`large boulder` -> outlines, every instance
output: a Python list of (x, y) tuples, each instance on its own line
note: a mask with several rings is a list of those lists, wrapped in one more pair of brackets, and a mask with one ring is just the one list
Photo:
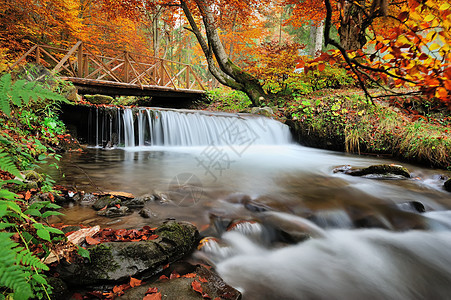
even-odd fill
[(189, 223), (181, 222), (169, 221), (156, 229), (155, 233), (159, 237), (153, 240), (134, 242), (111, 242), (99, 244), (88, 249), (90, 256), (90, 260), (80, 260), (72, 263), (64, 262), (60, 263), (56, 269), (62, 279), (67, 283), (73, 285), (87, 285), (94, 286), (106, 283), (112, 283), (118, 281), (126, 281), (133, 277), (139, 276), (143, 278), (147, 278), (156, 274), (162, 271), (165, 265), (174, 262), (191, 253), (197, 243), (198, 237), (198, 232), (195, 226)]
[(344, 166), (336, 168), (333, 171), (334, 173), (341, 172), (348, 175), (365, 177), (379, 179), (405, 178), (410, 178), (411, 176), (409, 172), (405, 167), (399, 165), (385, 164), (380, 165), (374, 165), (364, 168), (359, 169), (353, 168), (349, 166)]

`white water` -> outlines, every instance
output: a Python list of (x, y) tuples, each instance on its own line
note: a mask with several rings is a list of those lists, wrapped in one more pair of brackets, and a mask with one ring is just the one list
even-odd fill
[[(245, 300), (274, 299), (451, 299), (451, 196), (444, 191), (436, 177), (437, 171), (406, 165), (419, 180), (373, 180), (332, 173), (334, 167), (345, 164), (361, 167), (394, 161), (349, 155), (304, 147), (293, 144), (287, 127), (273, 120), (246, 115), (152, 109), (125, 109), (117, 112), (114, 119), (109, 122), (109, 137), (98, 130), (108, 127), (99, 122), (109, 118), (93, 114), (98, 122), (89, 128), (95, 128), (96, 145), (105, 144), (116, 132), (121, 150), (102, 151), (98, 149), (91, 149), (75, 161), (76, 154), (70, 154), (70, 165), (76, 163), (88, 173), (91, 181), (104, 190), (118, 190), (131, 192), (140, 195), (158, 189), (164, 192), (177, 174), (189, 172), (197, 176), (202, 183), (204, 194), (197, 204), (191, 207), (179, 207), (170, 201), (164, 204), (150, 203), (150, 209), (162, 220), (169, 216), (201, 225), (208, 224), (210, 214), (216, 214), (230, 221), (256, 219), (258, 223), (243, 223), (219, 237), (224, 245), (211, 244), (202, 251), (205, 258), (216, 263), (218, 272), (227, 282), (243, 291)], [(312, 239), (289, 246), (273, 240), (274, 228), (290, 233), (310, 233)], [(208, 159), (209, 150), (214, 150), (230, 159), (230, 164), (220, 172), (213, 167), (207, 170), (198, 161)], [(252, 213), (244, 207), (243, 202), (234, 198), (236, 192), (242, 192), (258, 204), (268, 208), (270, 212)], [(400, 232), (377, 229), (356, 229), (355, 222), (361, 217), (375, 220), (377, 225)], [(136, 215), (123, 218), (116, 226), (138, 227), (153, 221), (141, 219)], [(85, 173), (74, 176), (80, 170), (65, 171), (67, 183), (83, 188), (80, 182), (87, 182)], [(410, 201), (422, 202), (428, 212), (421, 214), (411, 208)], [(411, 230), (419, 226), (425, 230)], [(308, 221), (300, 216), (312, 217)]]
[(158, 146), (175, 147), (198, 146), (221, 146), (228, 145), (248, 147), (252, 145), (278, 145), (291, 143), (291, 135), (288, 126), (271, 119), (253, 115), (243, 114), (211, 113), (199, 111), (183, 110), (176, 111), (172, 110), (141, 108), (118, 109), (117, 113), (113, 114), (102, 112), (110, 121), (109, 132), (104, 132), (104, 118), (99, 116), (99, 109), (96, 110), (96, 119), (89, 121), (95, 123), (96, 146), (108, 144), (114, 145), (112, 141), (113, 131), (118, 137), (116, 145), (129, 147)]
[(234, 232), (227, 233), (222, 237), (234, 248), (234, 255), (219, 262), (216, 269), (227, 282), (242, 291), (247, 299), (344, 299), (451, 299), (451, 234), (447, 232), (434, 232), (412, 231), (397, 233), (376, 229), (367, 230), (329, 230), (325, 237), (312, 239), (292, 246), (269, 250), (255, 244), (240, 233)]

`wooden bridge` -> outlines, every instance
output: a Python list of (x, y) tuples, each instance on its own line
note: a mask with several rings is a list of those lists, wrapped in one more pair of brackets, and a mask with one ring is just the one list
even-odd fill
[(26, 61), (44, 65), (47, 69), (51, 69), (54, 74), (58, 74), (61, 79), (70, 81), (77, 87), (80, 94), (100, 94), (116, 96), (120, 95), (149, 96), (163, 98), (181, 97), (186, 98), (196, 98), (206, 91), (200, 78), (190, 65), (160, 58), (106, 48), (99, 48), (79, 41), (69, 50), (46, 45), (35, 45), (12, 65), (11, 69)]

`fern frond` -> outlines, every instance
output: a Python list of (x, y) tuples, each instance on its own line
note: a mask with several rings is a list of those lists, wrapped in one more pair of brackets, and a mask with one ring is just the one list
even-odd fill
[(2, 170), (10, 173), (15, 176), (20, 178), (22, 176), (17, 168), (12, 161), (9, 154), (5, 153), (4, 153), (2, 149), (0, 149), (0, 170)]
[(1, 77), (0, 78), (0, 110), (4, 112), (5, 114), (9, 116), (11, 112), (10, 101), (9, 94), (11, 87), (11, 74), (6, 74)]
[(31, 252), (24, 248), (20, 247), (17, 248), (16, 264), (20, 264), (26, 266), (30, 266), (40, 270), (43, 270), (47, 271), (49, 270), (48, 266), (41, 262), (42, 261)]
[(31, 287), (27, 280), (31, 274), (21, 266), (15, 263), (17, 259), (15, 259), (18, 254), (18, 250), (23, 249), (17, 247), (17, 243), (14, 243), (10, 238), (12, 234), (0, 232), (0, 285), (8, 288), (14, 291), (14, 299), (22, 300), (31, 298), (33, 295)]

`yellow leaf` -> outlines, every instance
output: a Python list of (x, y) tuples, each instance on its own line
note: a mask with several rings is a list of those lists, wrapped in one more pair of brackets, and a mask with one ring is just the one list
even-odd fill
[(437, 43), (433, 43), (429, 48), (430, 51), (433, 51), (438, 49), (442, 47), (438, 44)]
[(429, 22), (433, 20), (435, 17), (434, 15), (430, 14), (429, 15), (428, 14), (424, 20), (425, 22)]
[(391, 54), (388, 54), (384, 56), (383, 59), (386, 60), (390, 60), (394, 58), (395, 57)]
[(439, 9), (440, 10), (445, 11), (443, 10), (448, 10), (451, 6), (449, 3), (445, 3), (441, 5)]

